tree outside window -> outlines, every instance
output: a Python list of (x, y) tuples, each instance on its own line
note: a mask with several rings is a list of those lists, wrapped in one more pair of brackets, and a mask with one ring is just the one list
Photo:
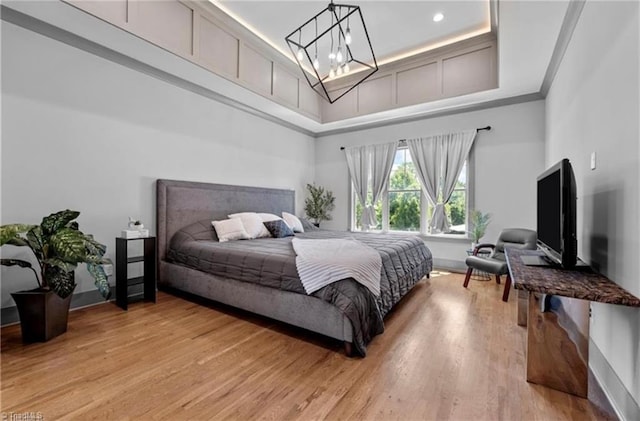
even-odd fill
[(389, 221), (389, 229), (400, 231), (420, 231), (421, 188), (410, 153), (406, 148), (397, 150), (388, 185)]

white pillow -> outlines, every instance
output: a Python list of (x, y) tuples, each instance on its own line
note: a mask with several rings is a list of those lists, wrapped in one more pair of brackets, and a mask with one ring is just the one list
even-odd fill
[(267, 222), (271, 221), (283, 219), (278, 216), (274, 214), (270, 213), (258, 213), (258, 214), (262, 219), (263, 222)]
[(250, 239), (249, 235), (246, 231), (240, 219), (226, 219), (228, 220), (212, 221), (213, 226), (220, 242), (225, 242), (229, 241), (245, 239)]
[(229, 218), (234, 219), (240, 219), (246, 231), (251, 239), (258, 238), (267, 237), (271, 237), (270, 233), (264, 225), (263, 220), (257, 213), (253, 212), (242, 212), (228, 215)]
[(291, 229), (295, 232), (300, 232), (300, 233), (304, 232), (304, 229), (302, 223), (298, 217), (292, 214), (286, 212), (282, 212), (282, 216), (284, 220)]

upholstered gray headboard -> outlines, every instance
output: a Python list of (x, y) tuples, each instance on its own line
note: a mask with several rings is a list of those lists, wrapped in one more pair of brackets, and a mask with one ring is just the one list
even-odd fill
[(206, 219), (224, 219), (231, 213), (251, 211), (273, 213), (279, 215), (283, 211), (294, 213), (295, 207), (295, 190), (290, 190), (250, 187), (159, 179), (156, 183), (157, 219), (156, 217), (157, 229), (158, 262), (164, 259), (172, 236), (180, 229), (196, 222)]

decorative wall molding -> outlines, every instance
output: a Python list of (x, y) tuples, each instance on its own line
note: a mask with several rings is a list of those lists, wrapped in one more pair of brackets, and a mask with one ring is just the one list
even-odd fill
[[(348, 94), (351, 98), (329, 105), (311, 90), (297, 66), (264, 41), (211, 3), (191, 0), (169, 0), (161, 2), (152, 2), (141, 0), (118, 0), (110, 2), (88, 2), (80, 0), (63, 0), (68, 4), (148, 41), (251, 91), (318, 122), (331, 122), (415, 104), (497, 88), (497, 59), (495, 33), (488, 33), (429, 51), (382, 66), (376, 75)], [(339, 90), (357, 74), (328, 83), (332, 90)], [(424, 64), (435, 77), (422, 78), (421, 68)], [(410, 73), (409, 68), (418, 69)]]
[[(149, 1), (141, 0), (121, 0), (105, 2), (89, 2), (81, 0), (62, 0), (69, 4), (104, 21), (131, 33), (249, 90), (316, 121), (321, 122), (319, 102), (323, 100), (318, 95), (310, 96), (305, 90), (313, 92), (295, 65), (270, 46), (209, 2), (202, 2), (186, 0)], [(275, 69), (286, 72), (288, 77), (277, 81)], [(290, 97), (295, 92), (296, 98)], [(305, 96), (304, 101), (299, 98)]]
[[(326, 123), (412, 105), (498, 88), (497, 52), (496, 34), (488, 33), (381, 66), (378, 72), (344, 96), (340, 101), (332, 104), (322, 102), (322, 122)], [(352, 84), (357, 75), (342, 77), (327, 83), (328, 90), (334, 92), (342, 91)]]
[(67, 31), (1, 4), (0, 9), (0, 18), (5, 21), (71, 46), (155, 78), (175, 86), (216, 101), (306, 135), (315, 137), (316, 134), (299, 126), (259, 110), (227, 96), (222, 95), (208, 88), (133, 58)]
[[(2, 4), (2, 19), (141, 72), (196, 93), (310, 136), (317, 137), (411, 121), (529, 101), (545, 98), (545, 86), (550, 85), (550, 75), (556, 72), (549, 70), (541, 91), (478, 104), (455, 106), (444, 111), (425, 112), (405, 118), (391, 117), (386, 119), (338, 129), (325, 131), (305, 128), (246, 104), (231, 97), (220, 94), (206, 87), (152, 66), (30, 16), (12, 8), (11, 3)], [(201, 62), (210, 62), (207, 66), (199, 65), (203, 70), (221, 63), (214, 58), (226, 54), (206, 51), (206, 42), (198, 35), (202, 32), (213, 29), (227, 38), (227, 47), (239, 52), (239, 37), (248, 40), (266, 56), (276, 60), (275, 56), (282, 58), (273, 48), (211, 4), (207, 2), (194, 2), (183, 0), (182, 4), (191, 6), (194, 11), (198, 6), (206, 9), (209, 14), (206, 18), (195, 19), (203, 14), (193, 13), (193, 55), (199, 55)], [(416, 100), (406, 90), (407, 73), (424, 63), (424, 67), (417, 71), (428, 75), (430, 68), (425, 56), (435, 52), (430, 51), (400, 61), (400, 66), (406, 66), (406, 70), (392, 70), (396, 63), (390, 63), (381, 67), (381, 71), (395, 71), (395, 101), (401, 106)], [(103, 7), (100, 13), (104, 16), (103, 21), (108, 19), (121, 22), (119, 26), (126, 27), (137, 11), (128, 8), (129, 3), (138, 0), (113, 0), (108, 2), (82, 2), (84, 8)], [(297, 114), (309, 117), (301, 110), (309, 109), (312, 116), (320, 116), (321, 100), (313, 90), (304, 88), (308, 85), (298, 77)], [(570, 3), (558, 42), (570, 40), (568, 22), (577, 21), (583, 0), (575, 0)], [(292, 110), (291, 92), (296, 90), (281, 87), (269, 99)], [(228, 80), (232, 78), (239, 79), (238, 59), (233, 58), (225, 71), (219, 68), (215, 74)], [(273, 66), (274, 72), (285, 69), (294, 77), (300, 69), (293, 63), (287, 61)], [(478, 41), (477, 37), (453, 45), (442, 47), (436, 51), (444, 53)], [(557, 46), (549, 69), (560, 62), (564, 49)], [(222, 31), (220, 22), (241, 27)], [(492, 14), (497, 10), (497, 3), (491, 3)], [(74, 0), (63, 2), (70, 6)], [(491, 33), (479, 37), (493, 37)], [(126, 4), (127, 8), (121, 8), (122, 4)], [(428, 91), (421, 95), (430, 95)], [(336, 119), (330, 115), (325, 117)]]

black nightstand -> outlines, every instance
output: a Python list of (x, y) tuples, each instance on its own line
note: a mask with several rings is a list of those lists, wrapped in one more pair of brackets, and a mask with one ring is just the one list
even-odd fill
[[(117, 237), (116, 240), (116, 304), (126, 311), (130, 302), (141, 300), (147, 301), (156, 302), (156, 237), (149, 237), (129, 239)], [(142, 256), (128, 257), (128, 248), (129, 242), (139, 242), (142, 241), (144, 251)], [(130, 278), (128, 274), (130, 264), (139, 263), (141, 261), (143, 265), (143, 276)], [(142, 291), (137, 293), (130, 293), (131, 287), (143, 284)]]

